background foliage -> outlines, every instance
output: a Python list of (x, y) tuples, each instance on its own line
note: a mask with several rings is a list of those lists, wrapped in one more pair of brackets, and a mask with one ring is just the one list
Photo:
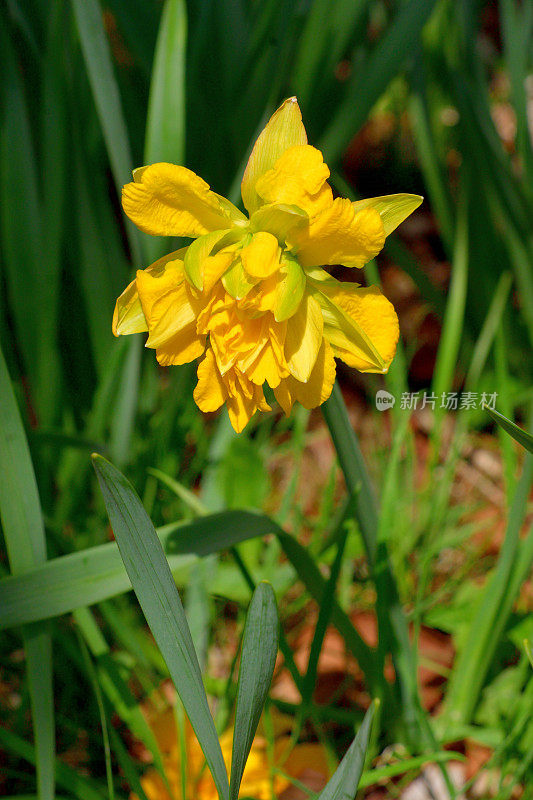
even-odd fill
[[(306, 673), (299, 674), (286, 644), (284, 656), (300, 691), (301, 702), (288, 710), (317, 731), (337, 756), (364, 710), (313, 703), (320, 649), (329, 624), (336, 628), (364, 674), (364, 688), (382, 701), (370, 755), (399, 744), (404, 774), (417, 756), (435, 757), (445, 745), (474, 741), (488, 747), (493, 796), (506, 799), (521, 784), (523, 797), (533, 797), (533, 681), (523, 641), (533, 636), (523, 588), (533, 561), (533, 533), (523, 531), (531, 482), (531, 464), (502, 432), (504, 544), (480, 565), (471, 546), (473, 498), (454, 499), (455, 479), (468, 437), (491, 423), (487, 415), (458, 412), (453, 421), (435, 414), (422, 478), (410, 415), (397, 403), (390, 417), (373, 418), (370, 469), (381, 495), (379, 515), (357, 490), (367, 479), (354, 441), (337, 393), (324, 410), (348, 490), (346, 502), (339, 494), (334, 469), (311, 514), (299, 500), (299, 468), (318, 421), (301, 410), (285, 421), (275, 410), (235, 438), (225, 418), (206, 419), (193, 404), (194, 365), (159, 373), (138, 336), (114, 341), (109, 330), (114, 301), (135, 269), (147, 265), (170, 247), (135, 231), (120, 212), (119, 194), (133, 167), (161, 159), (185, 164), (237, 203), (242, 172), (254, 137), (284, 96), (298, 95), (310, 141), (322, 149), (338, 191), (367, 196), (399, 191), (424, 193), (431, 232), (418, 231), (451, 269), (443, 278), (401, 232), (388, 243), (380, 266), (393, 266), (413, 283), (420, 308), (430, 309), (441, 331), (436, 357), (424, 377), (412, 367), (420, 342), (408, 327), (386, 385), (396, 396), (411, 388), (441, 393), (457, 387), (498, 393), (499, 411), (529, 422), (533, 332), (533, 157), (530, 132), (533, 5), (512, 0), (305, 1), (198, 0), (7, 0), (0, 9), (1, 119), (0, 144), (0, 341), (7, 365), (0, 376), (2, 488), (0, 499), (6, 553), (1, 568), (2, 676), (19, 700), (5, 703), (7, 725), (1, 732), (6, 792), (25, 796), (37, 790), (32, 764), (37, 758), (40, 796), (52, 797), (55, 728), (58, 784), (64, 794), (85, 799), (139, 792), (140, 767), (128, 746), (132, 735), (159, 756), (138, 702), (157, 688), (168, 670), (140, 622), (90, 468), (89, 452), (97, 449), (127, 473), (158, 529), (178, 585), (187, 585), (186, 610), (202, 665), (218, 632), (215, 619), (228, 602), (240, 625), (253, 583), (266, 578), (274, 584), (285, 626), (314, 599), (321, 605)], [(451, 635), (456, 652), (452, 668), (443, 671), (444, 699), (432, 717), (420, 700), (417, 642), (426, 625)], [(368, 647), (350, 618), (354, 608), (375, 606), (381, 632), (377, 647)], [(217, 725), (225, 726), (235, 696), (234, 676), (224, 683), (206, 673), (207, 688), (217, 699)], [(281, 453), (294, 467), (282, 496), (273, 496), (268, 463)], [(386, 159), (368, 157), (373, 134), (384, 141)], [(382, 670), (392, 652), (398, 680), (390, 684)], [(376, 547), (376, 565), (363, 554), (360, 533)], [(461, 553), (457, 568), (438, 573), (444, 558)], [(379, 382), (366, 378), (357, 391), (373, 396)], [(260, 507), (273, 518), (233, 510)], [(379, 281), (378, 265), (370, 264), (366, 279)], [(35, 723), (35, 749), (30, 726), (30, 702)], [(380, 777), (366, 770), (363, 786)], [(203, 522), (204, 512), (224, 514)], [(184, 530), (173, 524), (195, 518)], [(338, 723), (332, 734), (323, 720)]]

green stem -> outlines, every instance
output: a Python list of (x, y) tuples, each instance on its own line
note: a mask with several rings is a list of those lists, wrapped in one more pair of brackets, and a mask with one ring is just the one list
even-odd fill
[(323, 415), (330, 432), (349, 494), (353, 497), (355, 517), (362, 535), (369, 565), (377, 593), (376, 610), (378, 619), (380, 664), (383, 669), (386, 654), (391, 652), (398, 680), (401, 707), (408, 740), (412, 747), (419, 749), (430, 746), (435, 749), (436, 743), (429, 722), (420, 703), (417, 684), (416, 659), (410, 642), (408, 624), (400, 601), (395, 579), (390, 563), (386, 541), (378, 538), (378, 506), (356, 435), (351, 425), (341, 391), (336, 382), (329, 400), (322, 405)]

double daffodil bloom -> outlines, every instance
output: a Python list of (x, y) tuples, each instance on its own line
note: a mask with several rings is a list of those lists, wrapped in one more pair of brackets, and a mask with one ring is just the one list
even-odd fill
[(248, 218), (189, 169), (162, 162), (134, 170), (134, 181), (123, 188), (123, 210), (142, 231), (153, 235), (191, 237), (195, 241), (139, 272), (117, 301), (113, 322), (114, 335), (148, 331), (147, 347), (154, 348), (160, 365), (180, 365), (201, 357), (194, 398), (203, 412), (215, 411), (225, 403), (234, 429), (241, 432), (256, 410), (269, 410), (262, 387), (268, 383), (287, 416), (296, 400), (310, 410), (328, 399), (336, 376), (335, 357), (360, 371), (386, 373), (395, 352), (400, 330), (394, 308), (378, 289), (336, 280), (322, 267), (337, 264), (360, 269), (382, 249), (385, 238), (420, 204), (422, 197), (404, 194), (377, 197), (356, 202), (334, 196), (327, 182), (330, 173), (319, 150), (309, 145), (296, 98), (287, 99), (273, 115), (255, 143), (242, 180), (241, 191)]

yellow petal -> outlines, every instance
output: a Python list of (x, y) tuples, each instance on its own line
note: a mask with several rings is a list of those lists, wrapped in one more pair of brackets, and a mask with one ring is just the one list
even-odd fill
[(327, 183), (327, 179), (330, 173), (320, 151), (309, 145), (295, 145), (284, 152), (272, 168), (259, 178), (256, 185), (256, 191), (264, 202), (270, 204), (279, 204), (294, 205), (312, 217), (329, 207), (333, 201), (331, 189)]
[(137, 333), (147, 331), (148, 327), (144, 316), (139, 298), (135, 278), (121, 294), (117, 300), (115, 306), (112, 323), (112, 331), (115, 336)]
[(277, 387), (282, 379), (288, 376), (289, 372), (285, 364), (280, 362), (270, 340), (263, 348), (252, 365), (247, 369), (246, 373), (250, 380), (258, 386), (262, 386), (266, 381), (271, 388)]
[(285, 759), (283, 750), (290, 741), (285, 736), (275, 741), (274, 758), (276, 764), (280, 766), (284, 773), (302, 781), (315, 791), (320, 790), (327, 782), (329, 775), (329, 767), (326, 749), (323, 745), (316, 743), (307, 743), (297, 744)]
[(204, 351), (206, 338), (205, 336), (199, 336), (196, 331), (196, 323), (193, 322), (178, 332), (172, 337), (156, 347), (156, 357), (159, 364), (163, 366), (180, 365), (191, 362), (202, 355)]
[(209, 232), (233, 227), (233, 221), (208, 184), (193, 172), (184, 167), (162, 162), (148, 166), (135, 171), (134, 182), (126, 184), (123, 189), (122, 200), (124, 211), (141, 230), (149, 234), (167, 236), (184, 236), (197, 237)]
[(277, 160), (285, 150), (294, 145), (302, 145), (307, 143), (307, 138), (300, 111), (296, 97), (286, 99), (272, 116), (255, 143), (246, 167), (241, 186), (241, 192), (244, 205), (251, 215), (262, 203), (255, 190), (257, 180), (268, 170), (272, 168)]
[(212, 350), (208, 349), (205, 357), (200, 363), (197, 370), (198, 382), (193, 392), (194, 399), (199, 408), (204, 412), (209, 412), (217, 410), (223, 404), (227, 397), (227, 391), (224, 383), (216, 364), (214, 355)]
[(245, 393), (241, 390), (236, 389), (234, 394), (230, 395), (227, 401), (228, 412), (231, 424), (235, 431), (240, 434), (257, 410), (261, 410), (265, 411), (271, 408), (266, 404), (261, 387), (254, 387), (255, 391), (252, 397), (248, 398)]
[[(144, 315), (148, 324), (149, 336), (146, 345), (150, 347), (157, 347), (164, 343), (196, 319), (196, 314), (190, 302), (188, 285), (184, 278), (182, 262), (173, 262), (168, 264), (164, 272), (158, 276), (154, 276), (145, 271), (138, 270), (137, 275), (137, 287)], [(174, 266), (179, 263), (179, 267)]]
[(249, 245), (242, 248), (241, 253), (241, 259), (245, 270), (252, 278), (263, 279), (267, 278), (279, 269), (281, 250), (275, 236), (265, 231), (262, 231), (254, 234)]
[(248, 217), (239, 210), (231, 201), (217, 193), (213, 192), (215, 196), (226, 213), (237, 226), (246, 226), (248, 223)]
[(394, 308), (377, 287), (353, 288), (351, 284), (339, 283), (336, 289), (326, 288), (322, 294), (317, 296), (321, 304), (324, 317), (324, 336), (331, 343), (335, 355), (351, 366), (363, 372), (387, 372), (395, 352), (399, 336), (398, 320)]
[(320, 304), (308, 293), (304, 298), (297, 311), (287, 322), (287, 328), (285, 342), (285, 358), (291, 374), (298, 380), (304, 382), (308, 380), (313, 368), (322, 342), (323, 330), (323, 318)]
[(312, 371), (307, 382), (303, 383), (290, 376), (286, 379), (291, 397), (301, 403), (305, 408), (310, 409), (317, 407), (329, 398), (335, 381), (336, 368), (333, 350), (327, 341), (323, 340)]
[[(112, 324), (112, 332), (116, 336), (147, 331), (148, 327), (144, 316), (139, 298), (135, 278), (118, 298), (115, 306)], [(182, 260), (187, 248), (182, 248), (163, 257), (144, 270), (151, 275), (160, 274), (169, 262)]]
[(289, 416), (294, 402), (295, 398), (290, 392), (288, 379), (282, 380), (278, 386), (274, 388), (274, 394), (277, 401), (283, 410), (286, 416)]
[(383, 224), (386, 237), (395, 230), (423, 201), (423, 197), (418, 195), (410, 194), (392, 194), (394, 195), (381, 196), (363, 199), (352, 203), (355, 210), (357, 212), (365, 208), (374, 208), (380, 214)]
[(331, 206), (311, 221), (308, 227), (296, 230), (291, 236), (300, 264), (305, 267), (313, 267), (328, 264), (342, 264), (349, 267), (362, 267), (382, 249), (385, 238), (385, 234), (380, 214), (375, 209), (369, 208), (356, 212), (349, 200), (338, 197)]

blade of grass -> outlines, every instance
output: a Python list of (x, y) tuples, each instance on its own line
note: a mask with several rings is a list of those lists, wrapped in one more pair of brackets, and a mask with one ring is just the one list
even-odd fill
[(322, 137), (319, 145), (328, 163), (334, 163), (338, 161), (350, 139), (361, 127), (366, 120), (373, 106), (400, 69), (418, 42), (422, 29), (429, 18), (435, 5), (435, 0), (412, 0), (401, 6), (395, 18), (366, 62), (357, 72), (357, 77)]
[(114, 800), (115, 794), (111, 758), (108, 727), (103, 698), (95, 668), (90, 656), (87, 646), (80, 635), (79, 638), (79, 644), (88, 674), (95, 694), (100, 721), (103, 743), (106, 775), (107, 789), (109, 800)]
[[(118, 85), (114, 74), (109, 47), (104, 27), (102, 10), (98, 0), (71, 0), (91, 88), (107, 148), (118, 195), (120, 197), (122, 185), (130, 179), (132, 168), (132, 160), (128, 134), (124, 118)], [(134, 263), (141, 263), (138, 235), (132, 223), (126, 220), (126, 226)]]
[[(509, 368), (509, 344), (508, 327), (504, 318), (501, 325), (496, 332), (493, 351), (495, 370), (497, 397), (503, 416), (512, 417), (514, 409), (512, 402), (513, 388)], [(498, 426), (497, 430), (500, 445), (504, 472), (504, 483), (508, 504), (516, 486), (517, 466), (517, 452), (512, 440), (502, 428)]]
[[(114, 541), (82, 551), (52, 559), (41, 566), (19, 575), (7, 577), (0, 581), (0, 630), (11, 627), (68, 613), (81, 606), (89, 606), (130, 590), (131, 584)], [(247, 539), (273, 533), (277, 525), (267, 516), (249, 511), (228, 511), (185, 523), (174, 523), (159, 529), (158, 533), (173, 571), (185, 575), (198, 556), (210, 555)]]
[(317, 800), (355, 800), (357, 791), (363, 770), (371, 731), (372, 722), (376, 706), (376, 700), (368, 710), (355, 738), (336, 771), (326, 786), (318, 796)]
[(527, 499), (530, 493), (533, 471), (533, 458), (528, 455), (525, 461), (522, 475), (517, 487), (510, 511), (505, 539), (496, 568), (485, 589), (482, 600), (470, 624), (464, 647), (458, 655), (449, 683), (445, 704), (445, 717), (454, 723), (469, 723), (475, 707), (499, 640), (506, 625), (514, 597), (510, 598), (509, 591), (517, 561), (517, 555), (520, 551), (520, 532), (525, 516)]
[[(109, 448), (113, 458), (119, 465), (123, 465), (127, 462), (130, 455), (131, 440), (133, 434), (138, 402), (142, 360), (143, 343), (141, 338), (137, 336), (130, 339), (116, 399), (112, 422)], [(109, 320), (108, 322), (108, 338), (109, 336)]]
[[(364, 541), (370, 570), (375, 582), (377, 597), (376, 609), (379, 627), (379, 651), (381, 664), (378, 670), (382, 672), (386, 654), (391, 652), (397, 673), (400, 691), (402, 713), (408, 739), (414, 747), (428, 746), (435, 750), (436, 742), (429, 722), (420, 704), (418, 689), (415, 657), (411, 646), (406, 618), (401, 604), (396, 583), (389, 560), (387, 542), (378, 540), (378, 513), (368, 473), (338, 385), (334, 384), (331, 396), (322, 406), (323, 415), (332, 437), (348, 492), (355, 497), (355, 516)], [(449, 779), (445, 774), (445, 781), (451, 786)]]
[(177, 164), (183, 164), (185, 155), (185, 62), (187, 38), (187, 19), (185, 0), (166, 0), (162, 13), (153, 63), (146, 129), (145, 154), (145, 163), (149, 164), (158, 161), (166, 161)]
[(437, 356), (432, 382), (432, 391), (438, 396), (451, 389), (456, 369), (463, 328), (467, 289), (468, 275), (468, 194), (465, 188), (464, 193), (458, 204), (457, 217), (457, 230), (455, 240), (455, 249), (450, 284)]
[[(348, 617), (335, 600), (333, 600), (332, 607), (331, 620), (343, 637), (349, 650), (354, 655), (368, 682), (372, 692), (379, 691), (382, 679), (377, 666), (374, 652), (360, 636)], [(280, 529), (275, 532), (286, 556), (292, 564), (307, 590), (316, 602), (320, 603), (324, 595), (326, 582), (313, 558), (309, 555), (304, 547), (286, 532)]]
[(39, 312), (40, 298), (49, 296), (43, 280), (42, 257), (43, 247), (42, 224), (36, 159), (30, 124), (29, 112), (18, 62), (3, 25), (0, 29), (0, 46), (2, 73), (2, 111), (0, 131), (0, 218), (3, 260), (9, 297), (18, 340), (37, 413), (44, 412), (43, 422), (48, 425), (51, 420), (50, 398), (46, 399), (47, 387), (44, 371), (44, 359), (49, 343), (46, 336), (41, 340), (43, 317)]
[(161, 545), (154, 528), (132, 487), (120, 472), (100, 456), (94, 455), (93, 461), (121, 555), (150, 628), (167, 664), (172, 678), (206, 758), (221, 798), (227, 800), (229, 793), (227, 774), (217, 734), (209, 708), (195, 651), (181, 601)]
[[(144, 156), (144, 163), (149, 164), (161, 161), (182, 165), (185, 159), (186, 113), (186, 82), (187, 14), (185, 0), (166, 0), (161, 16), (152, 69), (146, 126)], [(165, 238), (142, 235), (143, 252), (147, 261), (152, 262), (169, 250)]]
[[(77, 608), (73, 614), (79, 633), (90, 650), (93, 657), (96, 661), (96, 666), (90, 660), (91, 670), (88, 666), (88, 675), (92, 683), (96, 680), (95, 691), (100, 692), (100, 687), (105, 693), (116, 714), (125, 722), (132, 734), (144, 744), (152, 754), (156, 768), (170, 791), (166, 780), (163, 759), (157, 740), (129, 687), (123, 679), (110, 651), (109, 647), (92, 614), (88, 608)], [(101, 714), (103, 709), (98, 704)]]
[[(25, 572), (46, 559), (46, 547), (44, 527), (36, 481), (24, 431), (2, 352), (0, 350), (0, 475), (0, 514), (11, 570), (14, 575)], [(50, 635), (41, 627), (31, 626), (22, 630), (27, 660), (27, 672), (32, 711), (36, 755), (38, 792), (42, 800), (53, 800), (55, 789), (54, 762), (55, 754), (55, 735), (52, 684), (52, 664)]]
[(298, 49), (293, 70), (294, 89), (300, 104), (305, 108), (310, 102), (319, 76), (323, 77), (324, 61), (337, 64), (341, 57), (352, 32), (361, 22), (367, 12), (368, 0), (355, 4), (350, 0), (332, 5), (328, 0), (314, 0), (306, 17), (305, 24), (299, 38)]
[(533, 453), (533, 436), (525, 431), (500, 413), (498, 411), (487, 406), (484, 406), (484, 409), (500, 427), (504, 429), (509, 435), (523, 447), (531, 453)]
[(243, 774), (270, 686), (274, 670), (278, 647), (278, 633), (279, 623), (274, 592), (269, 583), (261, 582), (254, 592), (247, 615), (242, 642), (242, 650), (237, 692), (231, 768), (230, 800), (237, 800)]
[(526, 82), (531, 52), (531, 43), (533, 31), (533, 7), (529, 4), (518, 5), (512, 0), (500, 0), (499, 7), (505, 57), (511, 83), (514, 110), (516, 115), (517, 127), (517, 146), (521, 154), (525, 172), (528, 177), (524, 182), (524, 188), (530, 191), (530, 197), (533, 201), (531, 193), (531, 184), (533, 180), (533, 150), (530, 138), (527, 103)]
[(372, 786), (383, 780), (386, 780), (415, 770), (417, 774), (423, 766), (427, 764), (451, 761), (463, 761), (464, 757), (461, 753), (445, 751), (416, 757), (403, 759), (398, 762), (364, 772), (359, 783), (359, 788), (362, 789)]
[(346, 526), (340, 537), (334, 562), (328, 579), (324, 586), (324, 593), (319, 604), (319, 614), (311, 645), (307, 667), (302, 686), (302, 706), (303, 714), (307, 713), (306, 707), (311, 703), (313, 694), (317, 682), (318, 662), (333, 609), (333, 604), (346, 543), (348, 532)]
[(411, 117), (413, 135), (416, 142), (418, 155), (431, 202), (436, 214), (441, 234), (445, 242), (449, 255), (453, 253), (455, 214), (449, 186), (445, 178), (438, 154), (428, 103), (426, 69), (422, 53), (419, 48), (416, 55), (414, 67), (410, 74), (413, 90), (409, 103), (409, 112)]
[[(57, 759), (55, 765), (58, 785), (78, 800), (108, 800), (107, 796), (95, 782), (83, 777), (67, 764)], [(0, 741), (6, 749), (15, 753), (31, 764), (36, 765), (38, 757), (34, 748), (31, 744), (12, 732), (0, 727)], [(45, 795), (38, 793), (38, 799), (42, 800)], [(51, 796), (56, 800), (55, 794)]]

